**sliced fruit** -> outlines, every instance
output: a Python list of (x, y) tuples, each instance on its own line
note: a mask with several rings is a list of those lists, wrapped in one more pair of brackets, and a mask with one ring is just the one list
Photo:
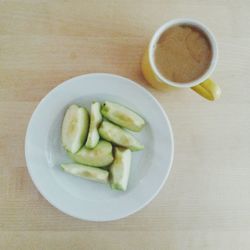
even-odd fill
[(120, 126), (136, 132), (140, 131), (144, 126), (145, 124), (145, 120), (133, 111), (119, 104), (106, 101), (102, 106), (101, 112), (104, 117), (111, 121)]
[(126, 191), (128, 183), (130, 170), (131, 162), (131, 151), (128, 149), (117, 147), (115, 147), (115, 157), (114, 161), (110, 167), (110, 179), (111, 187), (114, 189), (123, 190), (121, 191)]
[(73, 160), (78, 163), (95, 167), (103, 167), (108, 165), (112, 163), (113, 159), (114, 159), (112, 153), (112, 147), (111, 143), (101, 140), (100, 140), (96, 147), (92, 149), (89, 149), (85, 147), (81, 148), (76, 154), (68, 153), (72, 160)]
[(61, 164), (62, 169), (66, 172), (71, 174), (77, 176), (90, 180), (95, 181), (101, 183), (107, 183), (108, 181), (109, 172), (105, 170), (91, 167), (79, 164), (72, 163), (69, 164)]
[(89, 119), (88, 112), (85, 108), (79, 107), (76, 105), (71, 105), (67, 110), (64, 117), (62, 125), (62, 143), (66, 150), (70, 151), (72, 153), (76, 153), (82, 146), (86, 139), (88, 131), (89, 123)]
[(115, 144), (128, 148), (133, 151), (135, 151), (142, 150), (144, 147), (141, 143), (136, 140), (132, 135), (118, 126), (115, 125), (107, 121), (103, 121), (99, 129), (99, 133), (102, 138)]
[(96, 146), (98, 142), (100, 137), (98, 132), (98, 128), (102, 120), (102, 116), (100, 111), (101, 107), (100, 103), (96, 102), (93, 102), (91, 106), (90, 121), (90, 125), (88, 134), (87, 141), (85, 145), (86, 147), (91, 149), (95, 147)]

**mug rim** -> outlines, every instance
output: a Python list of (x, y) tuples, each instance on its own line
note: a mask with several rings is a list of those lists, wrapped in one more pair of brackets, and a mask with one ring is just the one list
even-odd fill
[[(196, 86), (208, 79), (212, 73), (213, 73), (217, 63), (218, 59), (218, 49), (216, 40), (212, 32), (204, 24), (197, 20), (188, 18), (178, 18), (176, 19), (172, 19), (166, 22), (157, 29), (154, 34), (150, 41), (149, 46), (149, 62), (153, 70), (153, 71), (156, 75), (163, 83), (176, 87), (183, 88), (187, 88)], [(157, 68), (154, 61), (154, 49), (155, 45), (163, 33), (168, 29), (173, 26), (178, 25), (182, 25), (180, 24), (185, 24), (193, 26), (199, 28), (207, 37), (210, 43), (212, 51), (212, 57), (210, 65), (204, 74), (200, 77), (192, 81), (185, 83), (181, 82), (175, 82), (168, 79), (161, 74)]]

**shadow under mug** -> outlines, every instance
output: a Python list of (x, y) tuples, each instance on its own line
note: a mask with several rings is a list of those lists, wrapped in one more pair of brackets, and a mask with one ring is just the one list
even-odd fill
[[(164, 24), (155, 32), (143, 57), (141, 66), (143, 74), (146, 80), (155, 88), (161, 90), (168, 90), (170, 86), (177, 88), (190, 88), (203, 97), (211, 101), (215, 100), (219, 98), (221, 94), (221, 90), (219, 86), (209, 78), (213, 72), (217, 63), (218, 59), (218, 51), (217, 44), (215, 38), (209, 29), (203, 24), (198, 21), (192, 19), (188, 19), (174, 19), (169, 21)], [(179, 83), (171, 81), (167, 79), (160, 73), (155, 64), (154, 59), (154, 52), (156, 44), (161, 36), (166, 30), (175, 25), (187, 25), (195, 27), (202, 31), (207, 37), (210, 43), (212, 52), (212, 57), (210, 65), (206, 72), (202, 76), (195, 80), (187, 83)]]

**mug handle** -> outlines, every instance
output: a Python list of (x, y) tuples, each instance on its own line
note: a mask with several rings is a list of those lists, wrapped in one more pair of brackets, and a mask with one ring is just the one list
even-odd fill
[(208, 79), (198, 85), (190, 88), (195, 91), (197, 93), (203, 97), (208, 100), (213, 101), (219, 98), (221, 94), (221, 90), (219, 86), (220, 85), (218, 85), (210, 79)]

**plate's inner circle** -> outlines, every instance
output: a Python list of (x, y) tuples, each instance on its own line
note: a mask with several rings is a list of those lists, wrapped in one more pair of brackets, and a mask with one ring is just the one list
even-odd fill
[[(114, 199), (125, 194), (123, 192), (112, 190), (109, 185), (105, 185), (86, 180), (79, 177), (72, 176), (62, 171), (59, 164), (73, 162), (67, 155), (61, 143), (61, 126), (64, 114), (68, 106), (65, 106), (56, 114), (51, 124), (47, 139), (46, 156), (49, 169), (56, 183), (67, 193), (79, 199), (86, 201), (97, 201), (110, 199)], [(129, 184), (126, 192), (129, 192), (135, 188), (140, 182), (143, 179), (152, 163), (151, 153), (155, 145), (153, 138), (152, 131), (149, 123), (146, 123), (146, 125), (142, 131), (138, 133), (129, 132), (139, 140), (143, 145), (147, 145), (144, 150), (132, 153), (132, 160), (130, 173)], [(117, 98), (111, 95), (106, 94), (102, 94), (100, 98), (95, 95), (82, 96), (73, 100), (71, 104), (77, 104), (86, 108), (90, 111), (91, 104), (94, 100), (102, 103), (106, 100), (115, 102)], [(126, 106), (130, 107), (128, 102), (120, 99), (118, 103), (126, 103)], [(91, 193), (91, 196), (87, 195)]]

